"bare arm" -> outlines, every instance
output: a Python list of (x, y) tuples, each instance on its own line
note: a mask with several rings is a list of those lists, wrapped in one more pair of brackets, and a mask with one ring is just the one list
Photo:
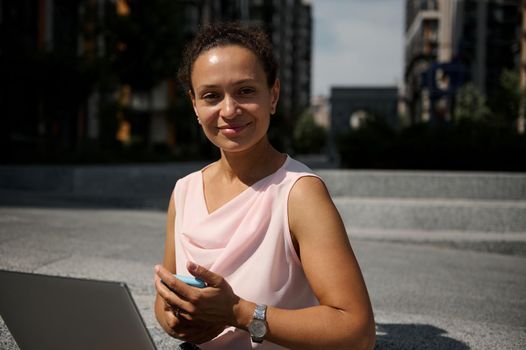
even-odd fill
[[(176, 274), (175, 251), (174, 233), (175, 213), (175, 207), (173, 197), (172, 195), (168, 206), (166, 222), (166, 233), (163, 259), (162, 266), (170, 272)], [(170, 316), (170, 313), (167, 313), (167, 306), (163, 298), (162, 299), (157, 292), (155, 302), (155, 311), (156, 317), (159, 323), (166, 332), (171, 335), (174, 336), (172, 329), (176, 324), (178, 319)], [(159, 279), (158, 275), (155, 273), (155, 285)]]
[(293, 239), (296, 241), (304, 271), (313, 291), (320, 302), (320, 306), (293, 311), (270, 308), (268, 312), (269, 334), (268, 339), (291, 348), (311, 349), (332, 348), (370, 349), (374, 348), (375, 330), (373, 314), (367, 290), (358, 264), (351, 247), (341, 218), (321, 180), (314, 177), (303, 177), (297, 181), (290, 194), (289, 201), (289, 223)]

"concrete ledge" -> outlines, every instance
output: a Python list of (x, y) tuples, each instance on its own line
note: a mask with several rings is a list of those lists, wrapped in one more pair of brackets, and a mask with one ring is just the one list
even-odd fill
[[(495, 232), (526, 232), (526, 174), (492, 173), (389, 171), (317, 170), (318, 174), (324, 179), (346, 224), (354, 228), (401, 229), (415, 230), (445, 230)], [(112, 165), (106, 166), (0, 166), (0, 205), (66, 207), (149, 208), (165, 210), (175, 182), (180, 178), (203, 167), (204, 163)]]
[(369, 198), (365, 199), (342, 197), (335, 197), (334, 201), (346, 225), (352, 228), (377, 228), (395, 230), (401, 229), (418, 230), (446, 230), (492, 232), (526, 232), (526, 201), (486, 201), (452, 200), (407, 199)]
[(10, 189), (44, 191), (52, 191), (60, 193), (85, 194), (118, 195), (128, 196), (133, 195), (139, 195), (160, 194), (170, 192), (178, 179), (193, 171), (197, 170), (203, 167), (206, 163), (194, 162), (195, 163), (161, 164), (119, 165), (97, 166), (0, 166), (0, 188)]
[(492, 173), (470, 172), (392, 171), (340, 170), (320, 170), (316, 172), (325, 180), (331, 195), (336, 196), (365, 197), (427, 198), (453, 198), (501, 200), (526, 200), (526, 173)]
[[(325, 181), (332, 196), (365, 197), (425, 198), (451, 198), (503, 200), (526, 200), (526, 174), (503, 173), (403, 171), (332, 170), (320, 170), (316, 171)], [(139, 195), (162, 194), (171, 191), (177, 179), (204, 166), (204, 162), (193, 163), (149, 164), (94, 166), (0, 166), (0, 188), (45, 191), (55, 191), (61, 193), (115, 195)]]

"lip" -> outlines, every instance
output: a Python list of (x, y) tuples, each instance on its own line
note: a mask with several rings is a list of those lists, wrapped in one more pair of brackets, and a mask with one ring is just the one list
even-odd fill
[(239, 133), (245, 129), (250, 123), (249, 121), (249, 123), (241, 124), (236, 124), (219, 126), (218, 128), (220, 132), (226, 135), (235, 135)]

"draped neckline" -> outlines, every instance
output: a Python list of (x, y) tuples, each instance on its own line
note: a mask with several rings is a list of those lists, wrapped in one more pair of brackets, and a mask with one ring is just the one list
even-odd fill
[(206, 199), (205, 190), (204, 178), (203, 173), (210, 165), (207, 166), (199, 171), (200, 191), (200, 197), (202, 205), (204, 212), (207, 216), (211, 216), (218, 212), (222, 211), (223, 209), (232, 205), (241, 199), (248, 194), (251, 193), (268, 180), (271, 179), (283, 170), (289, 162), (290, 156), (286, 154), (286, 159), (278, 169), (274, 172), (262, 178), (251, 185), (212, 211), (209, 210)]

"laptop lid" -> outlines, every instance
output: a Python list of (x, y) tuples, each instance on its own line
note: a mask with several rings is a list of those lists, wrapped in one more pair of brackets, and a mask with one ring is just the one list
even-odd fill
[(124, 283), (34, 274), (0, 270), (0, 314), (21, 350), (73, 349), (106, 350), (124, 349), (131, 350), (156, 350), (155, 345), (147, 329), (128, 288)]

